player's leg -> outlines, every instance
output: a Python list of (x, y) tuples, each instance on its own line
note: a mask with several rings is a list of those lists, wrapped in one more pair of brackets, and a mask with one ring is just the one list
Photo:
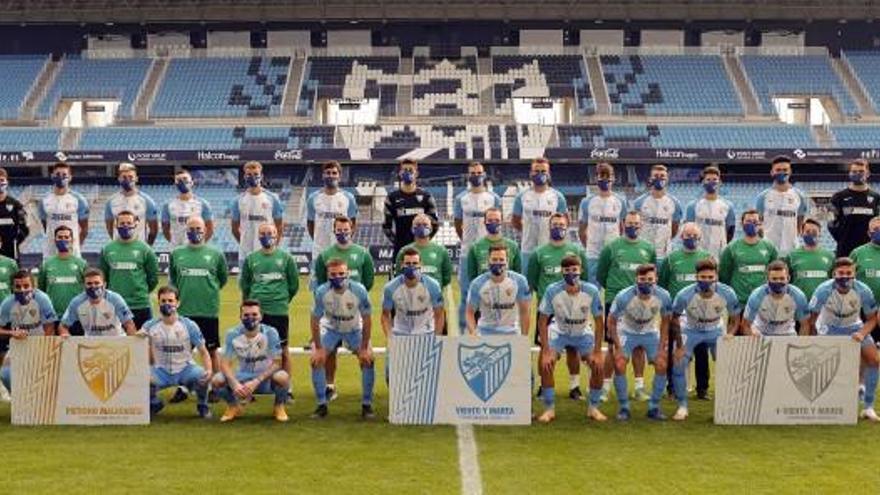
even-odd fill
[(569, 398), (573, 400), (581, 400), (583, 397), (579, 386), (580, 370), (580, 360), (576, 349), (570, 347), (565, 348), (567, 365), (569, 373)]
[(708, 400), (709, 380), (710, 382), (709, 358), (708, 345), (698, 345), (694, 350), (696, 385), (697, 398), (701, 400)]
[(874, 422), (880, 421), (880, 419), (874, 410), (874, 403), (878, 381), (878, 377), (880, 361), (876, 347), (873, 338), (869, 335), (863, 340), (861, 348), (861, 362), (864, 367), (865, 385), (864, 408), (861, 414), (862, 417)]
[[(281, 348), (282, 369), (290, 375), (289, 335), (289, 315), (267, 315), (269, 314), (263, 316), (263, 323), (276, 329), (279, 335)], [(292, 396), (292, 392), (290, 390), (288, 396)]]
[(467, 301), (467, 295), (470, 281), (467, 272), (467, 266), (468, 262), (466, 253), (462, 253), (460, 256), (460, 261), (458, 270), (459, 292), (458, 319), (459, 325), (459, 335), (467, 335), (466, 309)]
[(607, 418), (598, 408), (601, 402), (601, 398), (603, 378), (603, 368), (604, 360), (600, 359), (600, 361), (595, 363), (591, 363), (590, 358), (593, 353), (596, 344), (593, 335), (585, 334), (574, 339), (570, 347), (574, 349), (584, 363), (590, 370), (588, 403), (587, 414), (588, 418), (598, 421), (605, 421)]
[(0, 381), (3, 385), (10, 393), (12, 392), (11, 381), (11, 365), (7, 363), (0, 367)]
[[(375, 379), (375, 364), (373, 359), (368, 362), (360, 362), (362, 385), (362, 417), (365, 419), (371, 419), (375, 417), (372, 405)], [(348, 347), (355, 353), (360, 349), (362, 342), (362, 333), (359, 329), (358, 331), (348, 333), (344, 335), (345, 341)]]
[[(0, 336), (0, 365), (4, 365), (2, 364), (5, 363), (5, 357), (8, 351), (9, 347), (9, 337), (5, 336)], [(6, 386), (6, 381), (0, 381), (3, 387), (0, 391), (0, 399), (4, 400), (8, 400), (12, 399), (7, 395), (10, 391), (10, 387)], [(2, 368), (0, 368), (0, 373), (2, 373)], [(4, 368), (7, 366), (3, 366)]]
[(628, 384), (626, 374), (626, 369), (633, 352), (639, 345), (639, 339), (635, 336), (621, 333), (620, 337), (621, 347), (615, 354), (614, 359), (614, 385), (619, 405), (618, 420), (625, 421), (631, 417), (628, 391)]
[(667, 365), (666, 356), (666, 349), (660, 349), (660, 338), (659, 334), (652, 334), (651, 342), (645, 342), (645, 350), (647, 359), (654, 365), (654, 375), (652, 385), (652, 391), (648, 403), (648, 418), (659, 420), (665, 419), (659, 408), (659, 404), (667, 385), (667, 378), (666, 369)]
[(538, 356), (538, 367), (541, 385), (540, 388), (540, 396), (544, 409), (543, 413), (538, 417), (538, 421), (544, 423), (548, 423), (555, 419), (555, 382), (554, 373), (559, 354), (565, 345), (563, 336), (555, 332), (549, 332), (549, 338), (550, 342), (548, 344), (552, 354), (548, 367), (545, 368), (543, 360), (543, 347)]
[[(327, 404), (327, 384), (326, 367), (322, 365), (312, 364), (311, 378), (317, 402), (317, 407), (312, 416), (314, 418), (322, 418), (326, 416), (328, 411)], [(320, 338), (322, 348), (328, 353), (327, 358), (329, 361), (331, 351), (337, 347), (342, 340), (342, 335), (332, 330), (322, 329)]]
[(151, 368), (150, 389), (150, 410), (151, 416), (155, 416), (164, 408), (164, 404), (157, 394), (163, 389), (177, 384), (176, 377), (170, 374), (164, 369), (155, 366)]
[[(603, 381), (601, 399), (602, 403), (607, 402), (613, 382), (615, 361), (614, 352), (615, 345), (612, 337), (606, 329), (604, 337), (605, 343), (607, 350), (604, 354), (603, 369), (602, 377)], [(607, 329), (608, 314), (610, 309), (610, 304), (605, 304), (605, 328)]]
[[(218, 350), (220, 346), (219, 327), (219, 319), (207, 317), (190, 317), (197, 325), (201, 331), (205, 340), (205, 344), (211, 358), (212, 364), (212, 370), (220, 370), (219, 365)], [(216, 402), (221, 390), (216, 387), (212, 387), (212, 390), (209, 394), (209, 402)]]
[(270, 378), (264, 381), (261, 385), (265, 385), (268, 389), (268, 393), (274, 394), (273, 415), (278, 422), (287, 422), (289, 418), (286, 411), (285, 406), (289, 396), (289, 389), (291, 381), (289, 373), (282, 369), (272, 374)]
[(242, 408), (238, 400), (232, 390), (224, 374), (218, 371), (212, 379), (212, 388), (217, 394), (221, 398), (228, 404), (226, 410), (219, 420), (222, 422), (227, 422), (233, 420), (241, 414)]
[(185, 386), (187, 389), (195, 392), (197, 397), (197, 404), (196, 409), (199, 416), (205, 419), (210, 419), (211, 413), (208, 404), (208, 382), (203, 380), (206, 371), (201, 366), (194, 364), (188, 364), (179, 374), (178, 384)]
[(337, 367), (337, 357), (338, 345), (337, 347), (329, 350), (325, 365), (326, 377), (326, 388), (327, 386), (326, 394), (329, 400), (331, 401), (335, 400), (338, 396), (335, 383), (335, 379)]
[(678, 361), (674, 361), (672, 365), (673, 369), (673, 381), (676, 399), (677, 399), (679, 410), (684, 409), (685, 415), (688, 407), (687, 386), (687, 371), (691, 357), (693, 356), (694, 350), (702, 341), (701, 336), (701, 332), (690, 332), (682, 329), (683, 357)]
[(645, 350), (640, 347), (635, 350), (632, 357), (632, 362), (634, 373), (634, 381), (635, 387), (634, 396), (637, 401), (645, 401), (648, 397), (644, 388), (644, 379), (647, 360)]

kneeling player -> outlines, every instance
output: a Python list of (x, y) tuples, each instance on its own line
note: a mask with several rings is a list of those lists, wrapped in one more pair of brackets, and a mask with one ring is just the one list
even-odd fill
[[(7, 296), (0, 305), (0, 336), (6, 336), (19, 340), (23, 340), (31, 336), (45, 335), (50, 336), (54, 334), (55, 321), (57, 318), (49, 298), (46, 294), (36, 288), (32, 275), (27, 270), (22, 270), (15, 273), (12, 278), (12, 294)], [(7, 390), (11, 391), (11, 355), (7, 354), (0, 370), (0, 379)]]
[(619, 352), (615, 353), (615, 369), (614, 384), (619, 403), (618, 421), (627, 421), (631, 418), (626, 371), (627, 365), (636, 349), (640, 348), (644, 350), (648, 359), (654, 366), (653, 390), (649, 400), (648, 417), (660, 420), (664, 418), (659, 408), (659, 403), (667, 384), (665, 353), (658, 350), (667, 348), (671, 307), (671, 298), (666, 290), (657, 286), (657, 273), (654, 265), (644, 264), (636, 268), (636, 284), (618, 293), (613, 300), (608, 317), (608, 329)]
[(800, 335), (809, 335), (810, 321), (808, 303), (804, 294), (799, 288), (789, 283), (788, 267), (783, 261), (777, 260), (770, 263), (767, 268), (767, 283), (756, 288), (749, 297), (743, 316), (743, 327), (748, 335), (779, 336), (796, 336), (795, 321), (800, 322)]
[[(582, 361), (591, 368), (588, 418), (603, 422), (607, 418), (597, 409), (600, 401), (602, 383), (603, 355), (601, 349), (604, 334), (603, 311), (599, 290), (593, 284), (579, 280), (584, 268), (579, 256), (565, 256), (561, 261), (561, 267), (563, 279), (550, 285), (545, 292), (539, 307), (538, 332), (543, 343), (541, 359), (541, 387), (545, 411), (537, 420), (543, 423), (547, 423), (555, 419), (555, 394), (554, 371), (557, 359), (567, 348), (575, 349)], [(589, 321), (589, 317), (593, 317), (593, 326)]]
[(327, 354), (344, 342), (352, 352), (356, 352), (360, 363), (362, 375), (362, 418), (371, 419), (375, 417), (372, 405), (372, 401), (375, 373), (371, 345), (371, 306), (367, 290), (362, 284), (349, 280), (348, 266), (341, 259), (333, 258), (327, 264), (328, 282), (319, 286), (315, 293), (315, 303), (311, 319), (311, 330), (313, 343), (311, 360), (312, 378), (318, 405), (312, 417), (318, 419), (326, 417), (328, 413), (328, 402), (325, 365)]
[[(177, 310), (179, 301), (177, 289), (165, 285), (159, 289), (157, 294), (161, 318), (148, 320), (141, 330), (150, 340), (150, 357), (152, 364), (150, 392), (150, 409), (153, 416), (164, 408), (164, 404), (158, 396), (158, 392), (169, 387), (183, 386), (196, 392), (198, 400), (197, 411), (200, 417), (208, 419), (212, 416), (207, 403), (208, 385), (212, 376), (212, 361), (206, 347), (204, 338), (198, 327), (192, 320), (178, 315)], [(197, 349), (204, 364), (204, 369), (193, 361), (192, 349)]]
[[(243, 410), (242, 401), (248, 401), (254, 394), (275, 394), (274, 416), (277, 421), (286, 422), (288, 418), (285, 407), (290, 379), (288, 373), (282, 369), (280, 337), (276, 329), (262, 324), (262, 314), (259, 302), (252, 300), (246, 300), (241, 303), (240, 312), (241, 323), (228, 331), (219, 367), (221, 371), (213, 377), (213, 386), (227, 402), (228, 406), (220, 421), (225, 422), (231, 421), (241, 414)], [(238, 361), (239, 367), (238, 371), (234, 371), (234, 361)]]
[(871, 334), (877, 323), (877, 305), (871, 289), (861, 281), (854, 280), (856, 269), (854, 262), (848, 257), (837, 258), (833, 266), (834, 279), (824, 282), (818, 286), (810, 302), (811, 319), (819, 335), (838, 336), (850, 336), (857, 342), (861, 342), (861, 366), (864, 372), (865, 393), (864, 398), (864, 406), (861, 417), (877, 423), (880, 419), (874, 409), (874, 403), (878, 377), (878, 353)]

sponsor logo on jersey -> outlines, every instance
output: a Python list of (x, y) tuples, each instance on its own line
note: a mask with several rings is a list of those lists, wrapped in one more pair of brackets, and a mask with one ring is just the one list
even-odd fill
[(420, 207), (415, 207), (411, 208), (398, 208), (397, 212), (397, 216), (414, 216), (425, 212), (424, 208)]
[(720, 227), (724, 226), (724, 222), (725, 221), (711, 218), (698, 217), (698, 223), (701, 223), (710, 226)]
[(139, 267), (136, 263), (130, 262), (116, 262), (112, 264), (112, 268), (116, 270), (135, 270)]
[(130, 368), (131, 360), (130, 349), (126, 346), (117, 346), (110, 344), (102, 344), (92, 345), (78, 344), (77, 351), (77, 363), (81, 375), (91, 393), (102, 402), (106, 402), (115, 395), (124, 381)]
[(797, 212), (792, 210), (784, 210), (778, 209), (776, 210), (771, 210), (769, 213), (775, 214), (777, 216), (791, 218), (793, 218), (797, 216)]
[(264, 215), (249, 214), (246, 216), (246, 220), (252, 222), (264, 222), (268, 221), (267, 217)]
[(743, 265), (737, 268), (740, 273), (755, 273), (764, 272), (766, 268), (765, 265)]
[(812, 278), (827, 279), (828, 275), (827, 271), (815, 270), (806, 270), (802, 271), (795, 272), (798, 278)]
[(208, 269), (198, 268), (184, 268), (180, 271), (182, 276), (200, 277), (205, 277), (210, 276), (210, 272)]
[(511, 302), (512, 303), (495, 303), (491, 305), (491, 309), (500, 310), (509, 310), (514, 308), (515, 307), (515, 303)]
[(49, 215), (50, 220), (58, 222), (73, 221), (75, 216), (71, 214), (61, 213), (53, 213)]
[(175, 353), (181, 353), (187, 350), (185, 346), (181, 345), (164, 345), (160, 347), (161, 351), (168, 354)]
[(270, 273), (265, 273), (257, 274), (256, 279), (259, 282), (270, 282), (284, 279), (283, 273), (275, 272)]
[(426, 313), (428, 308), (424, 308), (420, 310), (407, 310), (404, 314), (408, 317), (415, 317), (420, 316)]

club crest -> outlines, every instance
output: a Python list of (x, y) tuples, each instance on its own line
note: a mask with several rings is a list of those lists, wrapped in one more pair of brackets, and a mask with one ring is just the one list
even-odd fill
[(786, 350), (786, 363), (789, 376), (802, 396), (812, 403), (823, 394), (834, 380), (840, 365), (840, 354), (839, 349), (817, 345), (811, 345), (801, 346), (789, 344)]
[(122, 346), (116, 346), (108, 344), (88, 345), (80, 344), (77, 348), (77, 362), (80, 373), (91, 393), (102, 402), (106, 402), (115, 395), (124, 381), (130, 368), (131, 356), (129, 348)]
[(465, 381), (476, 396), (485, 402), (492, 398), (505, 382), (511, 369), (512, 355), (512, 348), (510, 344), (496, 346), (482, 344), (474, 346), (460, 345), (458, 349), (458, 363), (460, 372)]

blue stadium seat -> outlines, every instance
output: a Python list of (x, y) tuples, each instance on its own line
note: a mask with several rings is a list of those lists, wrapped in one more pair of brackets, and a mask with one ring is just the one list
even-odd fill
[(76, 57), (69, 57), (62, 60), (58, 75), (45, 96), (37, 112), (37, 117), (43, 119), (49, 118), (61, 100), (66, 98), (89, 99), (107, 99), (120, 100), (120, 105), (116, 115), (130, 119), (133, 115), (133, 106), (152, 61), (147, 58), (113, 59), (84, 59)]
[(0, 60), (0, 74), (2, 74), (3, 90), (0, 94), (0, 120), (13, 120), (18, 118), (25, 99), (36, 82), (38, 76), (48, 61), (46, 56), (2, 56)]

